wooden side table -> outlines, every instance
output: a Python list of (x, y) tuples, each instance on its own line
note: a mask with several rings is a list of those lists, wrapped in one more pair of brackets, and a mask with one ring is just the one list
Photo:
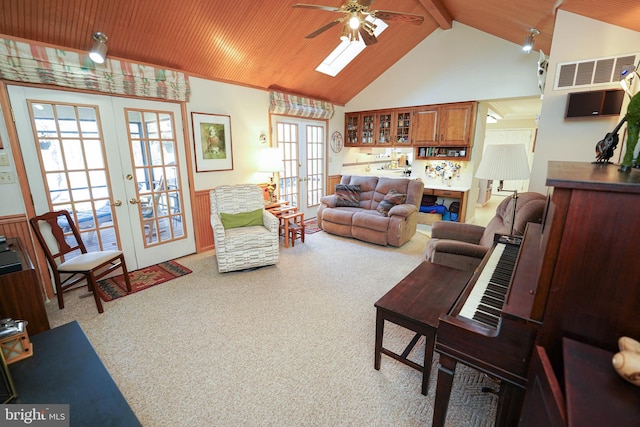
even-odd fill
[(304, 243), (304, 213), (300, 212), (293, 212), (295, 213), (286, 214), (281, 216), (281, 219), (284, 224), (284, 229), (285, 247), (288, 248), (289, 240), (291, 241), (291, 245), (295, 247), (295, 239), (300, 238), (301, 242)]

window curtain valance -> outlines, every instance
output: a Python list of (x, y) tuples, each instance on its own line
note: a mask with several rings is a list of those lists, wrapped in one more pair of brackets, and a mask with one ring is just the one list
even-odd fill
[(47, 46), (30, 42), (11, 39), (0, 38), (0, 78), (8, 80), (32, 83), (38, 83), (131, 96), (149, 97), (177, 101), (188, 101), (190, 96), (190, 87), (187, 75), (181, 72), (162, 69), (147, 65), (107, 58), (104, 64), (96, 64), (90, 60), (87, 53), (80, 53)]
[(331, 119), (334, 114), (334, 107), (332, 103), (299, 96), (276, 92), (270, 92), (270, 111), (271, 113), (323, 119)]

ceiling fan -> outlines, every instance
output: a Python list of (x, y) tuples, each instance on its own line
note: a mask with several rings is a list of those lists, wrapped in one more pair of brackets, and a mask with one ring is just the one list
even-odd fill
[(375, 18), (387, 21), (403, 22), (418, 25), (422, 24), (424, 20), (424, 16), (399, 12), (380, 10), (369, 10), (369, 6), (373, 3), (374, 0), (349, 0), (339, 7), (303, 4), (294, 4), (293, 8), (306, 8), (323, 10), (342, 13), (344, 16), (328, 23), (315, 31), (307, 35), (306, 38), (310, 39), (315, 37), (327, 30), (340, 23), (344, 23), (341, 39), (352, 41), (358, 41), (361, 36), (363, 41), (368, 46), (378, 42), (374, 33), (376, 26), (373, 22)]

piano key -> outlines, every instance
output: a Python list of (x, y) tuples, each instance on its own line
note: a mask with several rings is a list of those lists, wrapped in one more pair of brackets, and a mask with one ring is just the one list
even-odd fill
[(498, 327), (502, 309), (505, 300), (512, 274), (516, 264), (519, 246), (497, 243), (478, 277), (474, 286), (458, 315), (470, 319), (480, 322), (492, 327)]

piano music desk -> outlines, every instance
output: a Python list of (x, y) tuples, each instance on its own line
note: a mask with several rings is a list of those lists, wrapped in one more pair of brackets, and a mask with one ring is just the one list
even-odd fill
[[(435, 338), (440, 315), (449, 311), (471, 277), (474, 272), (455, 269), (424, 261), (374, 304), (376, 310), (375, 369), (379, 371), (382, 353), (423, 373), (422, 388), (422, 394), (427, 395), (429, 378), (431, 369)], [(394, 323), (417, 333), (400, 356), (395, 353), (383, 347), (384, 320)], [(421, 336), (425, 336), (425, 342), (424, 361), (422, 366), (406, 358)]]

